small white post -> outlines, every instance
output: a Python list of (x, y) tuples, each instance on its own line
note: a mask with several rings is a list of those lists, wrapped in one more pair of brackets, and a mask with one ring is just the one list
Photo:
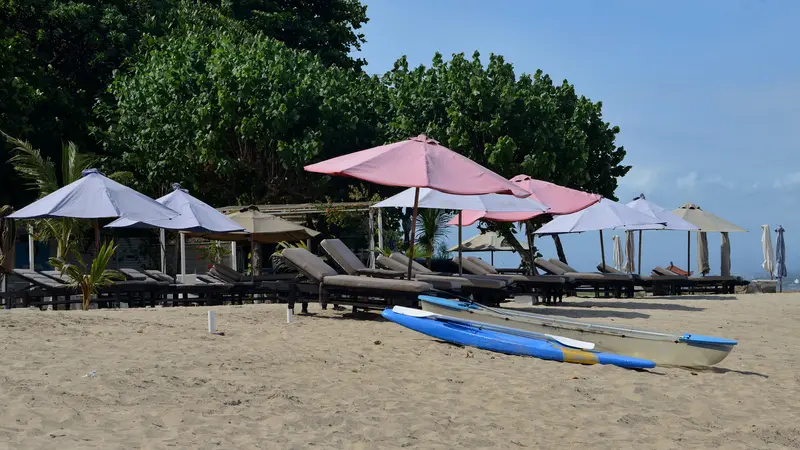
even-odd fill
[(291, 324), (293, 321), (293, 312), (291, 308), (287, 308), (287, 324)]
[(369, 208), (369, 243), (368, 243), (370, 255), (369, 256), (369, 263), (371, 268), (374, 269), (376, 262), (375, 252), (374, 225), (374, 213), (372, 208)]
[(238, 271), (238, 266), (237, 268), (238, 263), (237, 252), (237, 242), (232, 240), (231, 245), (231, 266), (234, 271)]
[(212, 334), (216, 332), (215, 321), (215, 311), (209, 309), (208, 314), (208, 332)]
[(166, 244), (165, 229), (161, 228), (159, 231), (160, 256), (161, 273), (166, 273)]
[(185, 279), (186, 275), (186, 249), (185, 234), (182, 232), (180, 232), (180, 241), (181, 263), (181, 271), (182, 279)]
[(29, 263), (29, 270), (35, 270), (34, 251), (34, 231), (32, 226), (28, 226), (28, 241)]

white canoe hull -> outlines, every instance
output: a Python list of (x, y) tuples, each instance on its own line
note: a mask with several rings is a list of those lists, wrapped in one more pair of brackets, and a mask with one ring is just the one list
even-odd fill
[(476, 322), (481, 322), (545, 334), (551, 334), (594, 343), (596, 350), (650, 360), (660, 365), (691, 367), (704, 367), (720, 363), (732, 350), (734, 345), (697, 345), (681, 341), (682, 336), (641, 330), (636, 330), (570, 320), (498, 308), (484, 309), (453, 309), (421, 300), (422, 310), (443, 315)]

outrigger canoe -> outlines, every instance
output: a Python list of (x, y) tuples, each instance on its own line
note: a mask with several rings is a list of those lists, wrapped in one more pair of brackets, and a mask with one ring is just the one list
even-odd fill
[(503, 308), (493, 308), (474, 303), (427, 296), (419, 296), (422, 310), (460, 319), (496, 325), (532, 332), (555, 335), (594, 343), (597, 350), (654, 361), (658, 365), (693, 367), (702, 367), (714, 365), (726, 358), (737, 344), (737, 341), (723, 338), (686, 333), (682, 334), (674, 334), (597, 324)]
[(625, 368), (640, 369), (656, 367), (654, 362), (636, 358), (571, 347), (561, 344), (556, 338), (537, 333), (525, 332), (492, 325), (472, 322), (399, 306), (385, 309), (382, 314), (384, 318), (415, 331), (449, 342), (512, 355), (529, 356), (547, 360), (590, 365), (595, 364), (608, 364)]

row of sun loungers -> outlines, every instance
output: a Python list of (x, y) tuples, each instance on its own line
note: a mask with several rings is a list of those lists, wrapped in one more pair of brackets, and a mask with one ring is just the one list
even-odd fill
[[(132, 306), (154, 306), (158, 304), (221, 304), (225, 302), (241, 303), (244, 299), (253, 297), (285, 299), (292, 310), (296, 303), (301, 303), (305, 313), (310, 301), (318, 300), (324, 309), (328, 304), (352, 306), (353, 310), (376, 308), (398, 305), (416, 307), (418, 295), (439, 293), (471, 299), (486, 304), (497, 304), (512, 298), (516, 294), (529, 294), (537, 301), (551, 302), (562, 301), (564, 295), (574, 295), (581, 290), (593, 290), (596, 297), (632, 297), (637, 286), (658, 295), (678, 295), (684, 292), (732, 293), (742, 281), (739, 277), (685, 277), (660, 267), (655, 268), (650, 276), (622, 273), (607, 265), (598, 265), (598, 273), (580, 272), (558, 260), (535, 259), (535, 264), (546, 275), (525, 275), (518, 273), (504, 273), (479, 258), (468, 256), (462, 258), (463, 274), (435, 272), (415, 261), (411, 263), (412, 279), (407, 279), (408, 257), (399, 253), (377, 256), (378, 269), (369, 268), (339, 239), (326, 239), (320, 244), (340, 271), (306, 250), (297, 248), (285, 249), (282, 254), (285, 261), (299, 273), (246, 276), (224, 265), (215, 265), (208, 273), (196, 276), (196, 283), (184, 284), (157, 270), (120, 269), (126, 278), (100, 290), (92, 301), (99, 306), (119, 306), (122, 302)], [(4, 306), (60, 306), (81, 303), (79, 293), (56, 271), (36, 271), (16, 268), (12, 273), (30, 285), (26, 288), (12, 293), (0, 293), (0, 299)]]

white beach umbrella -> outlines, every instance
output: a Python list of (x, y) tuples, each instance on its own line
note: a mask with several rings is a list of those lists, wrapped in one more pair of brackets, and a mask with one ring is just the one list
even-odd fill
[(634, 257), (635, 249), (633, 231), (626, 231), (626, 239), (625, 250), (627, 258), (626, 263), (624, 267), (624, 271), (629, 273), (633, 273), (637, 270), (634, 261)]
[(664, 225), (664, 223), (650, 215), (638, 211), (616, 202), (604, 198), (599, 202), (589, 207), (575, 213), (556, 217), (550, 222), (538, 229), (535, 233), (540, 235), (570, 233), (590, 231), (600, 231), (600, 236), (602, 261), (605, 266), (605, 257), (602, 230), (638, 226), (649, 226)]
[[(687, 221), (679, 217), (672, 212), (656, 204), (646, 200), (644, 194), (640, 194), (640, 196), (625, 205), (645, 214), (651, 215), (664, 225), (658, 224), (657, 225), (621, 227), (630, 233), (632, 231), (639, 231), (639, 240), (638, 263), (639, 273), (641, 273), (642, 237), (642, 231), (647, 230), (665, 230), (694, 231), (698, 230), (698, 227)], [(632, 261), (633, 255), (629, 253), (628, 260), (633, 268)], [(632, 234), (627, 237), (632, 238)], [(631, 268), (630, 272), (635, 271)], [(629, 245), (633, 245), (632, 241)]]
[[(372, 206), (374, 208), (399, 207), (414, 207), (417, 189), (419, 193), (417, 208), (458, 210), (458, 242), (462, 241), (461, 211), (466, 210), (489, 212), (546, 212), (549, 208), (545, 205), (530, 198), (520, 198), (510, 195), (494, 194), (472, 195), (454, 195), (427, 188), (409, 188)], [(463, 255), (459, 246), (459, 273), (462, 273), (461, 261)]]

